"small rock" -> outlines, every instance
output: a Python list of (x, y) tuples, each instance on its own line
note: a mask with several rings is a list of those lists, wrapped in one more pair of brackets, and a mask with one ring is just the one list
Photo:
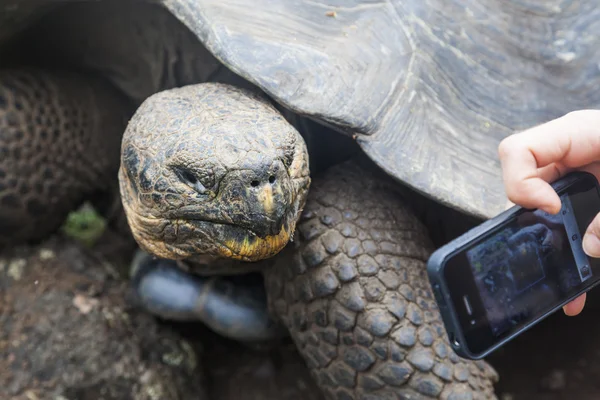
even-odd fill
[(45, 249), (40, 249), (39, 256), (42, 261), (44, 261), (49, 260), (54, 258), (55, 257), (55, 253), (52, 250), (43, 248)]
[(79, 309), (82, 314), (87, 314), (95, 307), (100, 303), (97, 299), (91, 298), (80, 294), (76, 294), (73, 300), (73, 305)]
[(11, 261), (8, 266), (8, 274), (13, 280), (18, 281), (22, 278), (26, 264), (26, 260), (24, 259), (18, 259)]

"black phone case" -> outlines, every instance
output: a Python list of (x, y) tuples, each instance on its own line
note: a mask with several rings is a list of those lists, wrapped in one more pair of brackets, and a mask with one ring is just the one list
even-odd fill
[[(599, 281), (587, 287), (552, 309), (527, 325), (508, 336), (483, 352), (479, 353), (473, 353), (468, 350), (449, 292), (444, 279), (443, 269), (448, 258), (468, 245), (474, 239), (485, 234), (501, 225), (524, 208), (518, 206), (514, 206), (481, 224), (436, 250), (429, 258), (427, 268), (430, 283), (451, 345), (456, 353), (461, 357), (473, 360), (482, 359), (519, 335), (528, 330), (547, 317), (559, 310), (568, 303), (600, 283)], [(560, 194), (571, 185), (583, 177), (592, 175), (583, 171), (577, 171), (568, 174), (550, 185)], [(600, 190), (595, 176), (596, 188)]]

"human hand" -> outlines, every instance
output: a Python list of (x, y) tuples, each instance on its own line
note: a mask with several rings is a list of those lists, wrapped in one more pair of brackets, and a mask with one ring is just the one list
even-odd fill
[[(600, 110), (581, 110), (569, 113), (559, 118), (505, 138), (500, 144), (498, 150), (502, 168), (502, 175), (507, 196), (511, 202), (526, 208), (538, 208), (551, 214), (559, 213), (561, 206), (561, 200), (549, 183), (574, 170), (583, 170), (593, 174), (600, 180)], [(599, 214), (587, 228), (583, 240), (583, 248), (587, 255), (595, 258), (600, 257), (600, 216)], [(585, 293), (563, 307), (565, 314), (572, 316), (579, 314), (584, 308), (586, 297)]]

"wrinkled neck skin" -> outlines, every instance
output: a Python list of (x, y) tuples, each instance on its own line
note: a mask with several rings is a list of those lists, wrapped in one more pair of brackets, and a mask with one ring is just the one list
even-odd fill
[(213, 83), (204, 83), (161, 92), (147, 99), (132, 118), (124, 135), (119, 179), (123, 204), (131, 230), (140, 247), (157, 257), (185, 261), (197, 273), (203, 275), (241, 273), (260, 269), (289, 243), (304, 205), (310, 184), (308, 155), (305, 142), (299, 133), (271, 104), (255, 93), (228, 85)]

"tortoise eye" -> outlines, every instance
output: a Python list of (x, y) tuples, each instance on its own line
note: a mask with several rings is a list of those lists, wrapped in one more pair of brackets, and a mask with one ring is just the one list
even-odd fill
[(188, 169), (183, 167), (176, 167), (176, 173), (179, 178), (182, 182), (190, 187), (200, 194), (207, 194), (208, 191), (204, 185), (200, 181), (194, 173)]

